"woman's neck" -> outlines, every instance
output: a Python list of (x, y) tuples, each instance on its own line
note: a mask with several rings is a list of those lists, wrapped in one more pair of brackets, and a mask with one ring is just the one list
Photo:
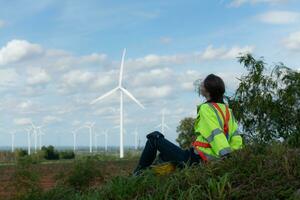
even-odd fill
[(212, 102), (217, 103), (223, 103), (224, 104), (223, 98), (218, 99), (206, 98), (206, 103)]

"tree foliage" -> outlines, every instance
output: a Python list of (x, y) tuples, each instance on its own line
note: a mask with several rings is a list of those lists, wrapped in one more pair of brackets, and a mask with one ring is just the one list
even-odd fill
[(55, 150), (54, 146), (51, 145), (47, 147), (43, 146), (41, 150), (43, 153), (45, 159), (48, 160), (58, 160), (59, 158), (59, 152), (56, 150)]
[(281, 63), (277, 64), (268, 71), (266, 63), (261, 59), (255, 59), (252, 55), (248, 54), (239, 58), (239, 62), (246, 68), (248, 74), (241, 77), (239, 85), (233, 97), (229, 99), (229, 103), (233, 110), (235, 116), (240, 123), (244, 134), (248, 140), (259, 142), (269, 142), (275, 139), (282, 138), (294, 146), (299, 145), (300, 143), (300, 88), (300, 73), (287, 67)]
[(179, 143), (180, 147), (184, 149), (189, 148), (192, 142), (194, 134), (194, 127), (195, 119), (191, 117), (187, 117), (180, 121), (180, 125), (177, 128), (178, 138), (175, 140)]

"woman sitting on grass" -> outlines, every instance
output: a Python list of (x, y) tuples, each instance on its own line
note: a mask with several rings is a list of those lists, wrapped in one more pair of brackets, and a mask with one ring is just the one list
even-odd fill
[(233, 151), (242, 148), (242, 138), (238, 130), (238, 125), (232, 113), (232, 111), (224, 102), (225, 85), (222, 79), (214, 74), (209, 74), (200, 85), (200, 94), (206, 98), (206, 102), (201, 104), (197, 108), (197, 118), (194, 127), (196, 139), (193, 143), (191, 149), (184, 150), (164, 138), (164, 135), (157, 131), (151, 133), (147, 135), (147, 141), (144, 149), (141, 155), (138, 165), (134, 171), (134, 175), (138, 175), (152, 164), (156, 157), (157, 151), (160, 152), (159, 156), (162, 161), (167, 162), (174, 162), (180, 164), (184, 163), (190, 165), (196, 163), (207, 162), (207, 161), (224, 157), (228, 155)]

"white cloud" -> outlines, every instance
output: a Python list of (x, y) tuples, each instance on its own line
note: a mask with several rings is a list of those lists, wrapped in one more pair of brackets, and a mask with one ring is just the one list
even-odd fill
[(0, 69), (0, 86), (9, 86), (14, 85), (16, 84), (18, 79), (19, 79), (19, 77), (15, 70), (16, 69)]
[(119, 109), (117, 109), (114, 107), (100, 107), (102, 108), (97, 108), (99, 109), (94, 110), (93, 114), (98, 115), (107, 115), (116, 114), (118, 110)]
[(135, 87), (143, 86), (148, 85), (160, 85), (165, 83), (170, 82), (173, 76), (173, 71), (169, 68), (154, 68), (156, 69), (152, 69), (149, 71), (144, 71), (136, 74), (133, 78), (130, 83)]
[(181, 64), (185, 62), (187, 57), (186, 55), (177, 54), (175, 55), (166, 55), (162, 56), (153, 54), (149, 54), (144, 57), (133, 59), (128, 59), (127, 65), (131, 66), (135, 68), (155, 67), (159, 66), (163, 66), (171, 64)]
[(50, 115), (48, 115), (44, 117), (42, 121), (43, 121), (43, 124), (48, 125), (53, 123), (62, 121), (62, 119), (58, 117)]
[(114, 80), (110, 74), (106, 74), (106, 75), (99, 76), (96, 78), (95, 79), (91, 85), (91, 88), (95, 90), (102, 88), (111, 84), (114, 82), (117, 84), (117, 82), (116, 82), (117, 80)]
[(201, 57), (200, 59), (206, 60), (210, 60), (218, 58), (225, 52), (225, 49), (223, 48), (215, 48), (211, 45), (207, 47), (204, 52), (200, 53), (199, 53)]
[(161, 37), (160, 39), (160, 43), (165, 44), (170, 44), (172, 42), (172, 38), (168, 37)]
[(31, 123), (31, 119), (29, 118), (16, 118), (15, 120), (14, 118), (14, 123), (17, 125), (29, 125)]
[(264, 13), (258, 16), (258, 19), (262, 22), (270, 24), (288, 24), (298, 22), (300, 19), (300, 15), (298, 12), (284, 11), (271, 11)]
[(25, 101), (24, 101), (18, 104), (17, 107), (19, 109), (23, 111), (23, 110), (27, 110), (31, 108), (33, 105), (33, 103), (29, 100)]
[(27, 79), (27, 83), (30, 85), (38, 85), (47, 83), (51, 81), (51, 77), (50, 76), (44, 69), (38, 68), (30, 68), (27, 73), (29, 74), (29, 77)]
[(229, 5), (229, 6), (234, 7), (240, 7), (241, 5), (249, 3), (250, 4), (254, 4), (263, 3), (274, 4), (285, 3), (289, 1), (290, 0), (232, 0)]
[(71, 71), (63, 75), (63, 83), (70, 86), (77, 86), (75, 85), (86, 83), (92, 80), (94, 77), (93, 73), (92, 73), (88, 71), (74, 70)]
[(24, 40), (13, 40), (9, 42), (5, 46), (0, 49), (0, 65), (3, 65), (11, 63), (20, 61), (24, 59), (29, 58), (36, 55), (40, 54), (44, 51), (43, 50), (40, 45), (29, 43), (28, 41)]
[(148, 87), (139, 88), (136, 90), (140, 97), (144, 97), (149, 99), (164, 98), (170, 96), (172, 94), (173, 90), (172, 86), (168, 85), (164, 85), (160, 86), (156, 86)]
[(219, 48), (215, 48), (211, 45), (209, 45), (205, 50), (204, 52), (199, 52), (200, 60), (207, 60), (226, 59), (232, 59), (238, 57), (240, 54), (251, 53), (253, 52), (254, 48), (253, 46), (247, 46), (243, 47), (235, 46), (229, 49), (224, 47)]
[(6, 23), (5, 22), (5, 21), (0, 19), (0, 28), (4, 27)]
[(176, 82), (180, 83), (181, 88), (185, 91), (191, 92), (192, 91), (195, 89), (194, 86), (194, 81), (200, 78), (200, 73), (198, 71), (192, 70), (187, 70), (186, 72), (178, 77), (178, 81)]
[(187, 53), (185, 54), (163, 55), (150, 54), (143, 57), (134, 59), (130, 59), (126, 61), (126, 65), (131, 66), (132, 69), (141, 69), (155, 67), (168, 67), (172, 65), (179, 65), (189, 63), (195, 63), (210, 60), (214, 60), (233, 59), (237, 57), (241, 54), (252, 53), (254, 49), (254, 46), (246, 46), (242, 47), (238, 46), (234, 46), (230, 48), (223, 47), (215, 48), (210, 44), (204, 51)]
[(103, 63), (105, 60), (106, 62), (107, 56), (106, 54), (102, 54), (92, 53), (92, 54), (85, 56), (80, 57), (79, 62), (84, 63)]
[(283, 45), (288, 49), (294, 51), (300, 51), (300, 31), (292, 33), (288, 36), (288, 37), (283, 40)]

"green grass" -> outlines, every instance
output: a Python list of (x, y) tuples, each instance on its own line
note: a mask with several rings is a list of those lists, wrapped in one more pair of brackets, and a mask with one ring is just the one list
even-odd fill
[(188, 200), (199, 199), (225, 199), (223, 200), (233, 199), (299, 199), (294, 194), (300, 187), (300, 149), (290, 149), (284, 145), (276, 144), (265, 146), (249, 146), (238, 152), (232, 154), (230, 158), (213, 162), (199, 166), (188, 167), (166, 176), (160, 177), (154, 175), (152, 171), (146, 171), (141, 177), (119, 176), (111, 179), (101, 186), (94, 187), (90, 187), (84, 191), (80, 191), (72, 186), (60, 184), (47, 192), (43, 192), (37, 195), (31, 194), (27, 194), (21, 199), (35, 199), (52, 200), (56, 199), (77, 200), (110, 199), (123, 200), (130, 200), (135, 199), (148, 200), (153, 199), (157, 200), (168, 199)]

